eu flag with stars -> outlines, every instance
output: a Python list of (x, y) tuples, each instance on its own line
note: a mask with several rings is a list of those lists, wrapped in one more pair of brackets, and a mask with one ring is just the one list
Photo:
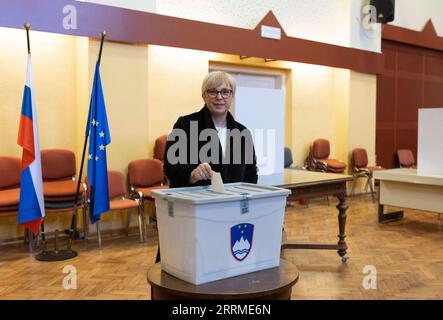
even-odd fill
[(87, 125), (86, 132), (89, 136), (89, 146), (88, 159), (87, 176), (90, 186), (90, 201), (89, 208), (91, 222), (94, 223), (100, 219), (101, 214), (110, 210), (108, 184), (106, 152), (106, 146), (111, 142), (101, 82), (99, 66), (99, 61), (96, 66)]

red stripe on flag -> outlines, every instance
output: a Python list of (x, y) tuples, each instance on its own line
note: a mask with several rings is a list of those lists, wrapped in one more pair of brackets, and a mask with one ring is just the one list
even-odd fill
[(41, 223), (43, 220), (43, 218), (41, 218), (23, 223), (23, 225), (29, 229), (35, 234), (37, 234), (39, 231)]
[(29, 166), (35, 159), (34, 137), (33, 132), (33, 121), (27, 117), (22, 114), (20, 118), (19, 132), (18, 137), (18, 144), (23, 147), (22, 164), (22, 170)]

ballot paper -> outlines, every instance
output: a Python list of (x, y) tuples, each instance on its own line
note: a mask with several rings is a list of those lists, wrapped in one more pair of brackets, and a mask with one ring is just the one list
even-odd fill
[(223, 182), (221, 176), (219, 172), (214, 172), (213, 170), (212, 174), (211, 183), (211, 190), (215, 192), (222, 193), (224, 193), (225, 192)]

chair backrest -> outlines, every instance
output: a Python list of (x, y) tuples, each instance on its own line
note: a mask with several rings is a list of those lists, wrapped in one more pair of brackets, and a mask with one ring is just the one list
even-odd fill
[(17, 157), (2, 156), (4, 157), (0, 157), (0, 188), (6, 188), (16, 186), (20, 184), (21, 168), (21, 160)]
[(157, 159), (139, 159), (133, 161), (129, 163), (128, 168), (128, 178), (130, 186), (143, 187), (147, 187), (159, 184), (164, 181), (163, 166), (162, 162)]
[(154, 153), (154, 158), (159, 160), (162, 161), (164, 160), (164, 154), (167, 141), (167, 135), (162, 135), (155, 140)]
[(329, 141), (325, 139), (316, 139), (313, 144), (312, 152), (313, 158), (321, 160), (328, 159), (330, 154), (330, 148)]
[[(108, 170), (108, 186), (109, 198), (111, 199), (115, 198), (119, 196), (124, 196), (128, 193), (127, 192), (124, 175), (121, 173), (117, 171)], [(90, 196), (91, 188), (90, 183), (88, 178), (87, 176), (85, 180), (87, 188), (88, 196), (89, 198)]]
[(399, 149), (398, 151), (397, 149), (397, 154), (400, 166), (401, 167), (409, 168), (415, 165), (415, 159), (413, 154), (411, 150), (407, 149)]
[(287, 168), (291, 166), (293, 162), (292, 153), (290, 148), (286, 147), (284, 149), (284, 168)]
[(124, 175), (121, 172), (108, 170), (108, 182), (109, 198), (112, 199), (119, 196), (125, 196), (127, 192)]
[(72, 151), (63, 149), (46, 149), (41, 151), (42, 175), (43, 180), (48, 180), (63, 179), (70, 178), (76, 174), (76, 168), (75, 155)]
[(357, 148), (352, 151), (352, 162), (355, 168), (360, 169), (366, 168), (368, 164), (368, 159), (366, 150), (363, 148)]

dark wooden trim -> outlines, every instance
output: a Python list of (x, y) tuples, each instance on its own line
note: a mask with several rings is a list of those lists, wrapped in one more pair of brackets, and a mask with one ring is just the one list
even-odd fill
[(393, 168), (398, 167), (398, 158), (395, 152), (399, 149), (411, 149), (416, 158), (417, 152), (418, 108), (439, 107), (443, 102), (443, 94), (441, 88), (443, 81), (443, 74), (440, 67), (443, 60), (443, 44), (438, 45), (443, 39), (437, 36), (430, 20), (422, 32), (418, 32), (397, 27), (387, 26), (383, 33), (382, 50), (386, 64), (385, 69), (378, 76), (377, 84), (376, 151), (378, 164), (386, 168)]
[(431, 19), (430, 19), (425, 26), (421, 32), (408, 29), (388, 24), (383, 26), (382, 35), (382, 40), (389, 40), (412, 45), (436, 50), (443, 51), (443, 37), (438, 36), (436, 32)]
[[(377, 74), (383, 70), (383, 59), (380, 53), (312, 41), (292, 37), (288, 37), (271, 11), (265, 17), (253, 30), (226, 26), (178, 18), (168, 16), (70, 0), (13, 0), (15, 1), (0, 1), (0, 27), (22, 28), (24, 22), (29, 22), (34, 30), (95, 38), (99, 38), (102, 31), (107, 30), (107, 40), (127, 43), (142, 44), (150, 44), (199, 50), (246, 56), (258, 57), (276, 60), (291, 61), (349, 69), (364, 73)], [(77, 13), (77, 30), (64, 30), (62, 22), (64, 17), (63, 8), (67, 5), (75, 6)], [(280, 41), (260, 37), (260, 31), (262, 25), (282, 28), (282, 35)]]

